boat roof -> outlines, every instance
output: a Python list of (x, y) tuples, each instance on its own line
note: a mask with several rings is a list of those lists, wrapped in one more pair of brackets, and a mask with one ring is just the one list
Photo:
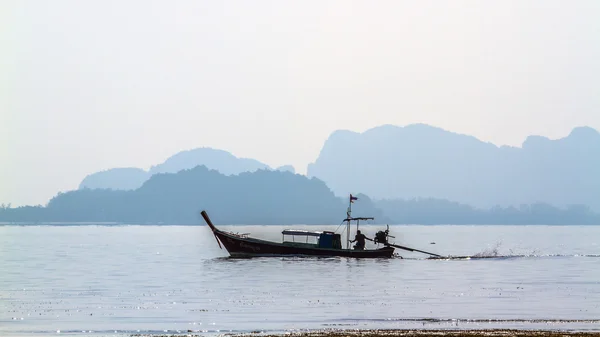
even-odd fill
[(374, 220), (374, 218), (372, 217), (356, 217), (352, 218), (346, 218), (341, 221), (345, 222), (343, 221), (347, 221), (350, 222), (348, 221), (365, 220)]
[(314, 236), (319, 236), (324, 232), (318, 231), (313, 231), (299, 230), (285, 229), (287, 230), (283, 230), (282, 233), (284, 235), (295, 235)]

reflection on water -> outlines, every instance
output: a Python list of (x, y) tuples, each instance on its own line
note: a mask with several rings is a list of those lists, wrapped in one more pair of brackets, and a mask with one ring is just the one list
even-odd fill
[[(391, 226), (391, 231), (397, 236), (396, 243), (445, 255), (495, 258), (428, 259), (427, 255), (398, 251), (405, 259), (304, 258), (296, 257), (233, 259), (218, 247), (207, 227), (173, 226), (49, 226), (0, 226), (0, 335), (52, 333), (119, 334), (199, 331), (214, 332), (283, 331), (293, 329), (318, 329), (336, 327), (363, 328), (537, 328), (600, 329), (600, 227), (532, 226)], [(234, 229), (260, 238), (280, 241), (282, 227), (246, 226)], [(371, 234), (380, 228), (365, 225), (362, 230)]]

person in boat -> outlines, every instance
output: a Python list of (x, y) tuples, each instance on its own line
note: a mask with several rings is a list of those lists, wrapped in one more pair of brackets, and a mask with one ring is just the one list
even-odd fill
[(368, 239), (364, 234), (362, 234), (360, 230), (357, 230), (357, 232), (355, 236), (355, 239), (350, 241), (352, 243), (357, 242), (355, 246), (354, 244), (354, 249), (357, 250), (364, 250), (366, 241), (364, 240), (370, 240), (372, 239)]

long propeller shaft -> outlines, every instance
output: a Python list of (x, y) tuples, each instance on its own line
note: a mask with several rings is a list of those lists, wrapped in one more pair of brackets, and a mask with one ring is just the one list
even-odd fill
[(409, 251), (419, 252), (422, 253), (438, 257), (442, 257), (442, 256), (437, 254), (420, 250), (408, 247), (398, 245), (387, 243), (386, 245), (397, 248)]

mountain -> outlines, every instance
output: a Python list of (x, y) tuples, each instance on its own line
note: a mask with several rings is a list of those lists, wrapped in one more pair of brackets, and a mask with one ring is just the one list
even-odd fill
[(588, 204), (595, 210), (600, 210), (600, 134), (594, 129), (587, 127), (576, 128), (565, 138), (554, 140), (539, 136), (529, 136), (521, 147), (498, 146), (478, 140), (474, 137), (450, 132), (421, 123), (404, 127), (387, 125), (371, 129), (363, 133), (347, 131), (336, 131), (326, 141), (317, 160), (308, 166), (308, 176), (322, 179), (339, 197), (355, 191), (361, 191), (375, 199), (411, 199), (416, 197), (446, 199), (479, 207), (489, 208), (498, 205), (514, 205), (544, 202), (563, 207), (574, 204)]
[(126, 190), (131, 190), (139, 188), (150, 176), (148, 172), (138, 168), (115, 168), (99, 172), (86, 176), (80, 184), (78, 189), (103, 189)]
[(600, 225), (600, 214), (592, 212), (588, 206), (582, 205), (571, 205), (563, 209), (558, 208), (546, 203), (523, 204), (517, 208), (512, 206), (504, 207), (495, 206), (489, 209), (477, 209), (471, 206), (443, 199), (427, 198), (416, 198), (408, 200), (399, 199), (389, 200), (374, 200), (374, 206), (384, 214), (392, 219), (393, 223), (406, 224), (445, 224), (468, 225), (476, 224), (499, 225)]
[[(225, 176), (202, 167), (171, 174), (159, 174), (154, 176), (137, 191), (126, 191), (102, 189), (85, 189), (59, 194), (46, 206), (27, 206), (15, 208), (0, 204), (0, 222), (34, 223), (39, 222), (53, 222), (57, 223), (80, 222), (95, 224), (102, 222), (111, 222), (135, 224), (203, 224), (198, 215), (199, 209), (207, 209), (218, 224), (251, 224), (274, 225), (317, 224), (340, 224), (348, 198), (337, 198), (321, 181), (285, 172), (269, 171), (260, 171), (233, 176)], [(502, 208), (496, 207), (485, 210), (446, 200), (429, 198), (410, 199), (374, 200), (363, 194), (358, 194), (358, 201), (352, 205), (352, 217), (375, 217), (374, 224), (413, 224), (436, 225), (440, 224), (477, 225), (524, 225), (531, 224), (554, 225), (600, 225), (600, 214), (592, 212), (587, 206), (575, 205), (562, 209), (543, 203)], [(298, 193), (290, 193), (291, 189)]]
[(291, 165), (283, 165), (285, 166), (281, 166), (276, 169), (278, 171), (288, 172), (295, 173), (295, 170), (293, 166)]
[(151, 167), (149, 171), (151, 175), (158, 173), (175, 173), (181, 170), (194, 168), (199, 165), (203, 165), (210, 169), (213, 169), (223, 174), (227, 175), (238, 174), (244, 172), (252, 172), (259, 170), (270, 169), (270, 166), (253, 159), (239, 158), (226, 151), (209, 148), (198, 148), (193, 150), (183, 151), (178, 153), (170, 157), (164, 162), (158, 165)]
[[(85, 222), (89, 223), (110, 222), (137, 224), (203, 224), (198, 213), (205, 208), (217, 224), (251, 224), (274, 225), (317, 224), (340, 224), (346, 213), (349, 202), (348, 196), (339, 198), (319, 179), (280, 171), (260, 170), (232, 175), (225, 175), (201, 165), (192, 169), (171, 173), (159, 173), (152, 176), (140, 188), (133, 190), (83, 189), (59, 194), (50, 200), (47, 206), (27, 206), (15, 208), (0, 204), (0, 222), (34, 223), (39, 222)], [(404, 200), (398, 199), (372, 200), (365, 194), (357, 193), (358, 200), (352, 204), (352, 217), (376, 217), (371, 223), (382, 224), (516, 224), (600, 225), (600, 215), (591, 211), (588, 206), (576, 205), (561, 209), (542, 203), (512, 207), (494, 207), (488, 210), (477, 209), (470, 206), (444, 200), (429, 198)]]
[[(204, 166), (198, 166), (192, 169), (182, 170), (176, 173), (158, 173), (153, 175), (138, 189), (129, 191), (100, 189), (85, 189), (60, 193), (51, 200), (45, 208), (28, 207), (16, 209), (0, 210), (0, 221), (18, 221), (111, 222), (134, 223), (202, 224), (199, 212), (205, 208), (217, 224), (322, 224), (339, 223), (345, 216), (345, 206), (342, 200), (334, 195), (328, 187), (320, 180), (286, 172), (267, 170), (258, 170), (254, 172), (244, 172), (237, 175), (225, 175)], [(35, 218), (27, 217), (31, 213)]]
[(170, 157), (162, 163), (151, 167), (149, 172), (138, 168), (115, 168), (91, 174), (84, 178), (80, 184), (79, 189), (99, 189), (132, 190), (139, 188), (147, 180), (153, 175), (159, 173), (175, 173), (181, 170), (194, 168), (199, 165), (203, 165), (226, 175), (238, 174), (244, 172), (252, 172), (263, 169), (270, 169), (270, 166), (253, 159), (239, 158), (226, 151), (209, 148), (198, 148), (193, 150), (183, 151), (178, 153)]

